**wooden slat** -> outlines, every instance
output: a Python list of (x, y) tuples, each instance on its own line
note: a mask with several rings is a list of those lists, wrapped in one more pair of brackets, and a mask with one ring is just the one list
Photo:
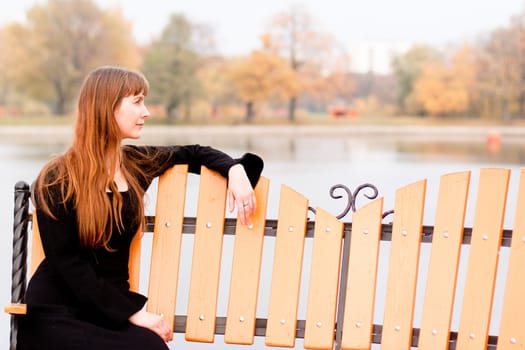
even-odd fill
[(461, 244), (462, 242), (465, 215), (470, 179), (470, 172), (463, 172), (445, 175), (441, 177), (430, 258), (422, 317), (419, 345), (420, 350), (442, 350), (448, 347), (450, 325), (452, 317)]
[(174, 324), (175, 306), (177, 287), (184, 212), (184, 205), (186, 193), (186, 186), (188, 169), (188, 165), (176, 165), (167, 171), (159, 178), (155, 222), (153, 237), (149, 282), (147, 310), (154, 313), (163, 314), (170, 327)]
[(382, 197), (355, 211), (352, 216), (352, 233), (350, 243), (350, 250), (348, 266), (347, 289), (345, 299), (345, 307), (342, 338), (342, 348), (346, 350), (355, 349), (371, 349), (371, 332), (373, 328), (373, 320), (378, 262), (382, 223), (383, 199)]
[(525, 270), (525, 215), (522, 214), (525, 212), (525, 171), (523, 168), (520, 173), (520, 179), (518, 191), (518, 200), (516, 206), (516, 214), (514, 218), (514, 228), (512, 234), (512, 240), (510, 248), (509, 266), (507, 271), (507, 280), (505, 290), (498, 342), (497, 350), (504, 350), (525, 349), (525, 279), (522, 277)]
[(509, 262), (500, 327), (497, 350), (506, 350), (525, 349), (525, 280), (524, 278), (525, 266), (525, 170), (521, 170), (520, 175), (520, 181), (518, 191), (518, 197), (515, 214), (515, 220), (511, 245)]
[(395, 199), (394, 216), (386, 297), (381, 349), (386, 350), (393, 350), (410, 349), (412, 330), (412, 322), (414, 310), (415, 294), (417, 279), (423, 213), (426, 185), (426, 180), (422, 180), (397, 190)]
[(226, 343), (243, 344), (253, 344), (254, 340), (257, 302), (262, 256), (269, 186), (269, 179), (261, 177), (255, 189), (257, 210), (251, 218), (249, 225), (242, 225), (237, 218), (229, 298), (224, 339)]
[(4, 307), (4, 311), (9, 314), (14, 315), (25, 315), (27, 312), (27, 305), (22, 303), (10, 303)]
[(459, 327), (457, 349), (486, 349), (487, 345), (490, 320), (498, 259), (504, 216), (510, 171), (506, 169), (482, 169), (480, 175), (472, 235), (463, 301)]
[(142, 241), (143, 231), (141, 226), (137, 232), (134, 237), (131, 243), (130, 250), (130, 254), (128, 263), (129, 277), (130, 290), (135, 292), (139, 292), (140, 272), (141, 245)]
[(301, 277), (308, 205), (308, 201), (305, 197), (283, 184), (281, 189), (274, 259), (268, 313), (266, 336), (266, 344), (270, 346), (294, 346), (297, 320), (297, 315)]
[(216, 310), (219, 286), (220, 268), (222, 250), (224, 222), (226, 205), (226, 179), (217, 174), (203, 167), (201, 174), (197, 213), (196, 226), (188, 304), (188, 315), (186, 329), (186, 339), (191, 341), (210, 342), (214, 341)]
[(311, 270), (309, 283), (305, 330), (304, 347), (310, 349), (332, 349), (334, 341), (335, 320), (338, 292), (342, 240), (344, 225), (338, 219), (321, 208), (316, 208), (316, 214), (312, 254), (311, 261)]
[(45, 256), (40, 236), (37, 220), (36, 209), (32, 215), (32, 230), (31, 228), (32, 233), (31, 240), (31, 251), (30, 264), (29, 277), (31, 277), (34, 273)]

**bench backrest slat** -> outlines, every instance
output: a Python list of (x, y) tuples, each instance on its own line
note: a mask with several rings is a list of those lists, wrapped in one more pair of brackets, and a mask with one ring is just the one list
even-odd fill
[(371, 345), (371, 334), (373, 327), (373, 322), (376, 288), (376, 284), (382, 223), (383, 203), (383, 198), (380, 198), (359, 209), (353, 214), (352, 229), (349, 258), (343, 329), (342, 336), (342, 349), (369, 349)]
[[(147, 310), (157, 314), (163, 314), (169, 325), (173, 328), (175, 311), (181, 247), (188, 169), (188, 165), (176, 165), (167, 171), (159, 178), (155, 220), (150, 267)], [(139, 240), (143, 236), (138, 234), (135, 238)]]
[(130, 248), (129, 258), (128, 265), (129, 277), (128, 281), (130, 285), (130, 290), (139, 293), (140, 291), (140, 279), (141, 259), (142, 241), (143, 231), (141, 227), (137, 232), (131, 243)]
[(513, 235), (510, 251), (509, 263), (501, 321), (500, 326), (499, 338), (497, 346), (497, 350), (512, 350), (518, 347), (525, 348), (525, 279), (523, 278), (525, 270), (525, 170), (521, 170), (520, 177)]
[(426, 186), (426, 180), (422, 180), (399, 189), (396, 192), (394, 208), (394, 217), (386, 292), (382, 339), (382, 349), (389, 350), (409, 349), (412, 337), (412, 324), (414, 309), (420, 246)]
[(452, 317), (461, 247), (470, 179), (470, 171), (445, 175), (441, 176), (430, 257), (426, 285), (419, 342), (418, 346), (422, 349), (429, 349), (442, 350), (448, 347), (450, 326)]
[(249, 225), (243, 225), (237, 220), (235, 236), (229, 298), (224, 339), (226, 343), (239, 344), (253, 344), (254, 340), (257, 305), (262, 258), (269, 187), (269, 182), (267, 178), (261, 177), (255, 189), (257, 210), (252, 217)]
[(272, 346), (294, 346), (296, 329), (302, 266), (308, 207), (308, 200), (302, 195), (283, 184), (281, 189), (277, 229), (275, 244), (271, 286), (266, 335), (266, 344)]
[(314, 233), (308, 294), (304, 342), (304, 347), (310, 349), (333, 349), (334, 335), (336, 321), (336, 309), (337, 305), (342, 243), (344, 224), (333, 215), (318, 207), (316, 211), (316, 217)]
[(45, 256), (40, 236), (37, 220), (36, 209), (32, 215), (32, 224), (31, 241), (32, 239), (31, 246), (31, 252), (30, 263), (29, 276), (32, 276)]
[(458, 335), (458, 349), (486, 349), (487, 345), (489, 328), (499, 251), (501, 239), (510, 171), (506, 169), (482, 169), (480, 175), (469, 256), (468, 267), (466, 278)]
[(209, 176), (210, 170), (203, 167), (201, 171), (194, 244), (189, 292), (186, 331), (186, 339), (191, 341), (214, 342), (215, 333), (216, 313), (218, 296), (223, 237), (224, 219), (226, 207), (226, 179), (219, 176)]

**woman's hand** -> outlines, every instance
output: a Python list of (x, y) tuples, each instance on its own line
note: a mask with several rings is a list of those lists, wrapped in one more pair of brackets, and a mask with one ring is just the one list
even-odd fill
[(229, 169), (228, 179), (228, 200), (230, 211), (231, 213), (237, 205), (238, 217), (243, 225), (248, 224), (250, 215), (254, 214), (256, 210), (256, 200), (254, 191), (243, 167), (241, 164), (236, 164)]
[(172, 341), (173, 335), (167, 322), (162, 316), (142, 310), (134, 314), (129, 318), (129, 322), (137, 326), (149, 329), (160, 336), (165, 342)]

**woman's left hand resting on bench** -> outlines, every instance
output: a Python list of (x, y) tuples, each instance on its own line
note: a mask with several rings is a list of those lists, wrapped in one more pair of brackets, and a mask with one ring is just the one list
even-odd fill
[(255, 194), (245, 170), (241, 164), (236, 164), (229, 169), (228, 178), (228, 200), (230, 212), (233, 212), (237, 205), (238, 216), (242, 224), (245, 225), (249, 223), (249, 217), (255, 213), (256, 209), (256, 199)]
[(159, 315), (142, 310), (141, 310), (129, 317), (129, 322), (137, 326), (143, 327), (148, 329), (159, 335), (165, 342), (172, 341), (173, 335), (167, 322), (162, 315)]

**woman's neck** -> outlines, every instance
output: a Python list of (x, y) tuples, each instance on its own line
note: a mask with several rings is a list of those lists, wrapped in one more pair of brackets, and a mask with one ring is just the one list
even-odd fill
[[(112, 180), (116, 187), (119, 192), (123, 192), (127, 191), (129, 187), (126, 179), (123, 173), (122, 168), (122, 160), (120, 155), (118, 156), (117, 156), (113, 166), (109, 165), (108, 168), (109, 168), (113, 167), (114, 171), (113, 174), (113, 178), (109, 180), (111, 181)], [(108, 173), (111, 175), (111, 172)]]
[(126, 179), (124, 175), (123, 174), (121, 167), (118, 167), (115, 173), (113, 180), (119, 192), (123, 192), (127, 191), (129, 187)]

